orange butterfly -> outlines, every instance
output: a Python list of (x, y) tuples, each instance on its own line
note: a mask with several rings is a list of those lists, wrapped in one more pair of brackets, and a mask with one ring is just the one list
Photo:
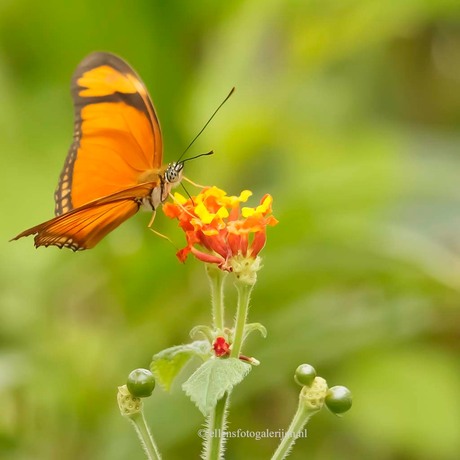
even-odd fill
[(19, 233), (13, 240), (35, 234), (35, 247), (55, 245), (60, 248), (67, 247), (74, 251), (92, 248), (105, 236), (138, 211), (141, 206), (153, 211), (166, 200), (172, 187), (181, 181), (184, 162), (178, 161), (165, 166), (162, 163), (163, 144), (159, 122), (149, 95), (143, 83), (131, 67), (119, 57), (108, 53), (98, 52), (89, 55), (78, 66), (72, 78), (72, 93), (75, 110), (75, 120), (73, 142), (68, 153), (55, 194), (55, 218)]

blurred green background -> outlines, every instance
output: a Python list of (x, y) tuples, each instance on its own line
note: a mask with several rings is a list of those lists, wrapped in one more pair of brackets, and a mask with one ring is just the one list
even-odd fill
[[(192, 149), (194, 154), (214, 148), (216, 155), (187, 164), (187, 175), (198, 183), (215, 184), (234, 194), (248, 187), (258, 197), (267, 192), (274, 196), (274, 211), (281, 224), (270, 230), (262, 269), (253, 297), (249, 320), (263, 322), (269, 330), (268, 338), (251, 337), (243, 351), (263, 361), (234, 393), (230, 429), (260, 430), (285, 428), (294, 414), (298, 391), (291, 376), (299, 363), (311, 362), (330, 385), (346, 384), (354, 393), (354, 408), (342, 420), (323, 410), (309, 425), (309, 439), (298, 441), (291, 459), (457, 459), (460, 453), (460, 7), (458, 0), (403, 0), (396, 2), (369, 0), (131, 1), (59, 1), (3, 0), (0, 4), (0, 117), (1, 199), (0, 324), (0, 458), (5, 459), (109, 459), (144, 458), (131, 426), (118, 414), (116, 388), (133, 368), (148, 366), (152, 353), (189, 340), (188, 331), (196, 324), (209, 323), (209, 294), (202, 264), (192, 259), (181, 266), (171, 245), (145, 229), (151, 215), (140, 213), (106, 238), (96, 249), (79, 253), (53, 248), (34, 250), (32, 238), (7, 243), (15, 234), (53, 216), (53, 193), (72, 136), (73, 112), (69, 91), (71, 73), (84, 56), (97, 49), (121, 54), (139, 72), (149, 89), (162, 123), (166, 162), (175, 160), (233, 85), (238, 90)], [(147, 404), (147, 415), (165, 459), (199, 458), (201, 415), (181, 392), (179, 381), (170, 395), (158, 390)], [(228, 459), (269, 459), (277, 440), (232, 439), (228, 444)], [(175, 224), (159, 213), (155, 229), (171, 236), (179, 247), (183, 242)]]

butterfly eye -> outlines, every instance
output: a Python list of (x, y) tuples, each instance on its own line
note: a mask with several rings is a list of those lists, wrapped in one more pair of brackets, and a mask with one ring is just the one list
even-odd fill
[(170, 183), (178, 182), (181, 178), (181, 170), (182, 172), (184, 166), (183, 162), (174, 162), (176, 163), (169, 164), (166, 170), (165, 175), (165, 180)]

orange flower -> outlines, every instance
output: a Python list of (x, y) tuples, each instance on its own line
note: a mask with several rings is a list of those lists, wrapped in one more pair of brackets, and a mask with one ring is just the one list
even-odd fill
[(268, 194), (263, 197), (258, 206), (254, 208), (246, 207), (239, 208), (241, 203), (245, 203), (253, 193), (247, 190), (243, 191), (239, 196), (229, 196), (222, 190), (216, 187), (209, 187), (203, 189), (194, 199), (187, 199), (178, 193), (174, 195), (176, 201), (163, 205), (163, 211), (168, 217), (178, 219), (179, 225), (184, 231), (186, 235), (187, 245), (176, 254), (183, 263), (190, 252), (204, 262), (217, 264), (222, 270), (233, 271), (233, 263), (236, 258), (249, 258), (256, 259), (266, 242), (266, 227), (276, 225), (278, 221), (272, 216), (272, 197)]

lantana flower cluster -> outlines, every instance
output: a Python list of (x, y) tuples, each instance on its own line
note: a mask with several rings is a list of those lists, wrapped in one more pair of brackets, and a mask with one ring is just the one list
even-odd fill
[(168, 217), (178, 219), (179, 225), (185, 233), (187, 245), (177, 252), (177, 256), (183, 263), (190, 253), (203, 262), (215, 264), (221, 269), (227, 271), (233, 271), (235, 262), (239, 260), (256, 259), (266, 242), (266, 227), (275, 225), (279, 222), (272, 214), (272, 197), (268, 194), (263, 196), (258, 206), (254, 207), (241, 206), (253, 193), (246, 189), (237, 196), (230, 196), (224, 191), (214, 186), (205, 188), (195, 197), (187, 198), (178, 193), (174, 193), (174, 202), (165, 203), (163, 210)]

